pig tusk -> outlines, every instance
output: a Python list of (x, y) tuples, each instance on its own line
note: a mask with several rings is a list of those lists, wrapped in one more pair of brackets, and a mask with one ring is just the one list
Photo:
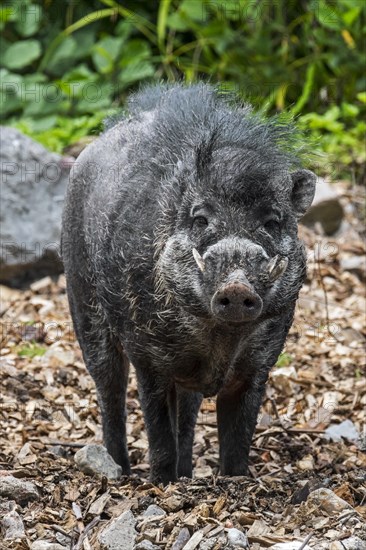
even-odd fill
[(271, 276), (272, 273), (279, 259), (279, 256), (277, 255), (270, 260), (268, 265), (267, 268), (268, 275)]
[(281, 258), (277, 255), (275, 257), (271, 259), (269, 263), (267, 268), (270, 281), (273, 282), (279, 278), (285, 271), (287, 267), (288, 263), (288, 259), (287, 257)]
[(201, 272), (204, 272), (205, 268), (205, 265), (203, 259), (199, 253), (194, 247), (192, 250), (193, 256)]

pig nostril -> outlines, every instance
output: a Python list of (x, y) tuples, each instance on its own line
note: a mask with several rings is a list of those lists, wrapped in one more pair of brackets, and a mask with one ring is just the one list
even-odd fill
[(237, 323), (241, 323), (255, 319), (262, 313), (262, 301), (259, 295), (247, 285), (237, 282), (233, 283), (229, 281), (229, 283), (225, 285), (217, 291), (212, 298), (211, 303), (211, 310), (214, 316), (222, 321)]

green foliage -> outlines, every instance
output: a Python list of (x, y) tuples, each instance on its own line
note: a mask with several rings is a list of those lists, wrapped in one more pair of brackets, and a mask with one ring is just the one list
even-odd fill
[(93, 134), (99, 134), (103, 128), (103, 121), (108, 114), (114, 114), (114, 110), (98, 112), (94, 114), (79, 116), (72, 118), (64, 116), (51, 115), (37, 119), (29, 117), (23, 118), (19, 121), (12, 124), (25, 134), (31, 136), (46, 147), (55, 152), (62, 153), (64, 148), (70, 144), (79, 140), (86, 135)]
[(28, 357), (32, 359), (33, 358), (37, 356), (43, 356), (47, 350), (45, 347), (41, 346), (34, 342), (29, 342), (18, 350), (18, 355), (21, 357)]
[(351, 174), (354, 177), (360, 176), (361, 169), (366, 166), (366, 150), (365, 146), (366, 124), (366, 93), (358, 93), (354, 103), (343, 102), (339, 105), (334, 105), (322, 114), (312, 112), (302, 116), (299, 120), (300, 127), (311, 132), (313, 140), (317, 142), (318, 152), (327, 154), (327, 162), (323, 168), (320, 163), (317, 172), (323, 175), (329, 174), (330, 166), (336, 175), (347, 177)]
[(264, 111), (273, 112), (290, 109), (294, 115), (302, 115), (300, 123), (319, 139), (319, 146), (326, 155), (335, 155), (345, 166), (351, 162), (353, 171), (360, 174), (364, 157), (361, 152), (363, 127), (360, 121), (364, 111), (366, 88), (364, 43), (366, 31), (366, 3), (352, 0), (319, 0), (259, 2), (248, 0), (162, 0), (149, 3), (143, 0), (81, 0), (67, 3), (62, 0), (23, 0), (0, 7), (0, 25), (3, 31), (0, 99), (3, 119), (8, 124), (16, 124), (49, 147), (58, 150), (83, 135), (99, 131), (101, 121), (106, 114), (123, 106), (127, 92), (143, 83), (159, 79), (172, 81), (184, 78), (188, 82), (203, 79), (221, 83), (222, 89), (235, 92)]

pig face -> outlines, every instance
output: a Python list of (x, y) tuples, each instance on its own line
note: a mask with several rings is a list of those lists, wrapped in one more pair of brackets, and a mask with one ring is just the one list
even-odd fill
[(315, 176), (311, 171), (299, 170), (289, 174), (254, 174), (243, 175), (240, 182), (224, 177), (221, 170), (220, 182), (210, 174), (210, 181), (192, 182), (188, 184), (176, 210), (175, 223), (158, 260), (159, 273), (171, 299), (179, 303), (182, 308), (194, 315), (207, 318), (219, 324), (241, 325), (278, 313), (296, 298), (303, 282), (306, 270), (303, 248), (297, 237), (297, 221), (310, 205), (314, 196)]

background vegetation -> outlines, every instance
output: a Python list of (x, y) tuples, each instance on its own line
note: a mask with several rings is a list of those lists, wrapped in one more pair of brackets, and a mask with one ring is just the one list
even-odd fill
[(18, 0), (1, 5), (2, 47), (1, 70), (1, 98), (3, 123), (15, 126), (53, 150), (61, 152), (65, 147), (87, 135), (99, 132), (104, 118), (122, 107), (127, 93), (141, 84), (162, 79), (171, 81), (183, 79), (190, 82), (200, 79), (218, 82), (223, 90), (234, 91), (266, 112), (291, 111), (316, 140), (318, 150), (323, 153), (318, 171), (360, 180), (365, 178), (366, 81), (365, 68), (366, 3), (362, 0), (264, 0), (164, 0), (149, 2), (142, 0)]

